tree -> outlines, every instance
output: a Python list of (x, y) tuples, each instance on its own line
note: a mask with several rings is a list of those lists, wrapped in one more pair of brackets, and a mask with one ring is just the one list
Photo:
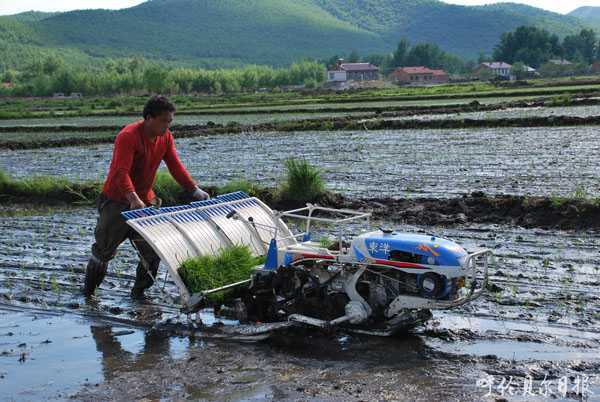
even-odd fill
[(52, 55), (53, 56), (49, 56), (44, 60), (42, 68), (44, 73), (50, 75), (54, 74), (55, 73), (64, 68), (64, 61), (56, 56)]
[(16, 81), (18, 73), (14, 70), (10, 69), (8, 69), (4, 74), (2, 81), (2, 82), (6, 82), (13, 83)]
[(480, 51), (477, 62), (479, 64), (486, 62), (491, 62), (493, 61), (491, 57), (488, 55)]
[(590, 29), (584, 29), (578, 34), (565, 37), (563, 43), (563, 53), (566, 58), (572, 61), (584, 62), (589, 64), (593, 62), (597, 52), (596, 33)]
[(392, 61), (391, 63), (393, 67), (401, 67), (405, 66), (405, 62), (410, 49), (410, 45), (408, 41), (403, 37), (398, 44), (397, 48), (393, 54)]
[(364, 60), (374, 65), (379, 67), (379, 68), (384, 74), (390, 72), (394, 67), (392, 62), (393, 56), (388, 54), (386, 55), (380, 55), (374, 54), (376, 55), (370, 55), (365, 57)]
[(360, 56), (356, 50), (353, 50), (348, 57), (348, 62), (351, 63), (355, 63), (360, 62)]
[(548, 60), (553, 57), (560, 56), (560, 48), (557, 37), (542, 29), (536, 27), (522, 26), (517, 28), (514, 32), (509, 32), (502, 34), (500, 42), (494, 49), (493, 55), (495, 60), (510, 63), (514, 63), (519, 61), (536, 68)]
[(527, 78), (528, 73), (527, 68), (525, 64), (521, 62), (517, 62), (512, 65), (511, 71), (511, 75), (515, 76), (517, 80), (521, 80)]
[(495, 78), (494, 72), (487, 68), (480, 68), (477, 73), (477, 75), (481, 81), (490, 81)]
[(150, 66), (144, 70), (143, 79), (146, 89), (152, 92), (157, 93), (163, 92), (165, 88), (168, 75), (168, 71), (158, 66)]

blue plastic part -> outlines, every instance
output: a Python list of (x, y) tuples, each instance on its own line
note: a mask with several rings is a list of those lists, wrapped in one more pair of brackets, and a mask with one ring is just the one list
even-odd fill
[(375, 235), (365, 238), (365, 244), (370, 256), (374, 258), (385, 259), (390, 259), (390, 251), (397, 250), (421, 256), (420, 263), (426, 265), (438, 265), (456, 267), (460, 267), (462, 257), (467, 255), (466, 251), (459, 245), (452, 241), (437, 237), (432, 241), (431, 236), (409, 233), (394, 232), (393, 234), (383, 235)]
[(304, 234), (303, 239), (304, 242), (307, 242), (311, 240), (311, 237), (310, 232), (308, 232)]
[[(208, 200), (192, 202), (191, 204), (177, 206), (158, 208), (154, 208), (152, 207), (129, 211), (122, 212), (121, 214), (125, 220), (135, 219), (149, 216), (153, 216), (167, 213), (181, 211), (189, 209), (193, 209), (206, 206), (220, 204), (226, 202), (252, 198), (249, 195), (241, 191), (220, 195), (214, 198)], [(229, 213), (230, 209), (224, 213)]]
[(272, 271), (277, 270), (278, 266), (278, 256), (277, 243), (276, 239), (271, 239), (268, 251), (266, 256), (266, 260), (264, 265), (264, 269), (266, 270), (270, 270)]
[(361, 262), (365, 260), (365, 257), (361, 251), (354, 245), (353, 248), (354, 253), (358, 261)]

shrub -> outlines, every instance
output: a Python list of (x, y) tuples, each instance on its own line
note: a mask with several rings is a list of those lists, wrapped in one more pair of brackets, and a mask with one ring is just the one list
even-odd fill
[(285, 161), (285, 165), (287, 171), (285, 181), (281, 184), (280, 191), (281, 198), (289, 200), (304, 202), (310, 202), (316, 200), (325, 193), (325, 186), (319, 169), (311, 165), (305, 160), (297, 160), (292, 158)]

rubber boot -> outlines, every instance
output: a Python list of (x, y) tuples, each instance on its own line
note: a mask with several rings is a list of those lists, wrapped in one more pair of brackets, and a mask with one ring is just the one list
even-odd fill
[[(142, 258), (139, 262), (136, 271), (136, 279), (133, 287), (131, 293), (131, 297), (137, 299), (144, 299), (144, 290), (152, 286), (156, 277), (158, 269), (160, 262), (159, 258), (152, 261), (146, 266), (145, 262)], [(147, 274), (150, 270), (151, 275)]]
[(107, 271), (108, 263), (102, 262), (92, 256), (88, 262), (86, 269), (85, 279), (84, 286), (84, 293), (87, 298), (93, 295), (97, 287), (99, 287), (103, 280), (106, 275)]

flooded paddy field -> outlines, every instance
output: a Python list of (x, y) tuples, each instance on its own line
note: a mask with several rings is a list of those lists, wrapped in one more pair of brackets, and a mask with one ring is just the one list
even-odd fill
[(81, 139), (82, 141), (108, 138), (116, 135), (116, 131), (96, 130), (74, 131), (22, 131), (17, 131), (0, 133), (0, 142), (5, 148), (15, 144), (25, 144), (32, 143), (32, 144), (49, 141), (59, 141), (67, 139), (76, 138)]
[[(550, 382), (550, 392), (559, 400), (581, 400), (577, 381), (585, 385), (589, 401), (600, 396), (600, 233), (544, 230), (492, 225), (420, 227), (427, 232), (452, 238), (469, 249), (488, 247), (496, 254), (491, 269), (491, 285), (486, 295), (472, 303), (449, 312), (434, 312), (434, 318), (425, 326), (401, 337), (377, 338), (343, 333), (323, 334), (312, 331), (283, 335), (255, 345), (218, 341), (208, 334), (191, 337), (184, 331), (152, 329), (154, 323), (176, 317), (178, 311), (161, 294), (163, 267), (159, 286), (153, 286), (147, 301), (135, 303), (128, 297), (137, 261), (130, 246), (123, 244), (96, 299), (86, 302), (80, 290), (96, 217), (92, 207), (0, 218), (0, 387), (6, 400), (72, 399), (77, 400), (119, 399), (282, 400), (484, 400), (491, 384), (493, 395), (511, 400), (547, 400), (551, 395), (543, 393)], [(531, 379), (536, 397), (523, 396), (527, 379)], [(373, 222), (373, 226), (403, 227), (390, 221)], [(499, 385), (512, 379), (511, 395)], [(164, 289), (173, 289), (173, 284), (167, 281)]]
[(539, 99), (541, 95), (523, 95), (525, 96), (484, 97), (447, 98), (419, 100), (376, 100), (344, 103), (334, 102), (328, 103), (302, 104), (301, 106), (293, 104), (278, 106), (258, 106), (238, 108), (219, 108), (218, 110), (224, 112), (244, 111), (265, 112), (271, 110), (283, 111), (288, 110), (291, 112), (296, 109), (310, 109), (317, 110), (327, 108), (335, 108), (340, 110), (347, 109), (354, 109), (364, 107), (375, 107), (386, 108), (390, 107), (435, 106), (446, 105), (450, 106), (454, 105), (467, 104), (476, 101), (481, 104), (486, 105), (491, 105), (509, 102)]
[(562, 116), (585, 117), (600, 116), (600, 105), (591, 105), (589, 106), (542, 107), (522, 108), (510, 108), (498, 110), (471, 112), (449, 113), (414, 115), (394, 117), (378, 117), (378, 119), (391, 120), (425, 120), (468, 119), (482, 120), (489, 119), (503, 119)]
[[(173, 124), (182, 125), (204, 125), (210, 122), (217, 124), (226, 124), (230, 122), (236, 122), (242, 124), (255, 124), (271, 122), (299, 120), (314, 118), (336, 117), (351, 116), (357, 114), (364, 115), (369, 113), (362, 112), (342, 111), (341, 112), (313, 113), (290, 113), (268, 114), (264, 113), (252, 114), (226, 114), (222, 115), (216, 114), (207, 115), (197, 114), (192, 115), (182, 114), (176, 114)], [(44, 127), (67, 126), (87, 127), (106, 126), (114, 126), (125, 125), (133, 122), (137, 119), (141, 119), (141, 116), (83, 116), (81, 117), (30, 118), (18, 119), (0, 119), (0, 127)], [(4, 138), (6, 134), (2, 133), (0, 138)]]
[[(431, 197), (450, 198), (475, 191), (482, 191), (489, 194), (515, 194), (555, 196), (568, 196), (578, 192), (592, 197), (600, 194), (597, 134), (600, 126), (581, 127), (376, 131), (344, 131), (324, 132), (248, 133), (179, 139), (177, 143), (180, 156), (200, 183), (221, 185), (240, 177), (259, 182), (264, 186), (274, 186), (283, 174), (284, 161), (292, 156), (304, 158), (324, 171), (324, 178), (330, 190), (357, 197)], [(10, 151), (0, 150), (0, 168), (15, 178), (36, 175), (60, 176), (75, 180), (102, 179), (106, 174), (112, 150), (111, 144), (89, 146)]]

